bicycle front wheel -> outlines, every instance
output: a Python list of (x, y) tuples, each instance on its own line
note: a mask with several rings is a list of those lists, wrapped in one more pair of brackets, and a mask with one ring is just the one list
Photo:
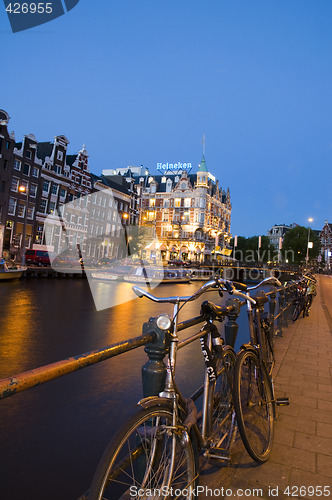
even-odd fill
[(239, 431), (244, 445), (251, 458), (260, 463), (265, 462), (269, 457), (271, 450), (273, 438), (274, 413), (272, 392), (270, 382), (265, 368), (260, 366), (259, 358), (254, 351), (240, 351), (235, 368), (234, 393), (234, 402), (235, 410)]
[(110, 443), (106, 449), (93, 479), (89, 494), (89, 500), (144, 499), (170, 498), (175, 491), (175, 497), (192, 500), (197, 476), (197, 452), (191, 440), (184, 440), (181, 433), (177, 434), (172, 426), (173, 412), (167, 407), (160, 406), (142, 410), (132, 417), (124, 428)]
[(223, 348), (223, 354), (214, 358), (216, 362), (217, 379), (215, 383), (211, 385), (209, 393), (208, 406), (209, 423), (208, 432), (212, 447), (221, 448), (229, 450), (232, 439), (235, 426), (234, 417), (234, 411), (232, 393), (233, 388), (234, 370), (236, 356), (232, 348), (227, 346)]

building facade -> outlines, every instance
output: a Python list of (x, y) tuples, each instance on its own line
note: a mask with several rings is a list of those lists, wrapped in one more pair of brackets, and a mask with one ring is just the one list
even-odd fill
[(332, 223), (328, 223), (328, 221), (326, 220), (323, 228), (319, 235), (320, 239), (321, 247), (321, 255), (322, 253), (325, 259), (326, 267), (329, 271), (332, 269)]
[(286, 233), (291, 229), (297, 225), (295, 224), (288, 225), (282, 224), (280, 225), (275, 225), (267, 232), (267, 236), (268, 236), (271, 243), (276, 249), (280, 249), (283, 247), (280, 247), (280, 242), (282, 243), (283, 240)]
[[(162, 175), (150, 175), (147, 170), (141, 175), (136, 175), (129, 171), (124, 177), (131, 176), (135, 181), (138, 194), (139, 211), (140, 215), (139, 224), (145, 228), (147, 243), (143, 257), (152, 258), (159, 254), (164, 261), (176, 259), (191, 261), (209, 261), (218, 256), (224, 257), (230, 254), (231, 250), (229, 244), (231, 237), (230, 229), (231, 219), (231, 205), (229, 188), (225, 193), (219, 186), (219, 182), (208, 172), (204, 156), (196, 173), (192, 175), (185, 170), (175, 172), (167, 169)], [(153, 241), (156, 237), (158, 249)]]

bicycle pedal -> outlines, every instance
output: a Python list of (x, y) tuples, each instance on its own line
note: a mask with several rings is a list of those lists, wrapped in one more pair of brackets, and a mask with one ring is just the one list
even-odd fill
[(286, 398), (276, 398), (276, 400), (275, 401), (277, 406), (287, 406), (291, 403), (290, 402), (289, 398), (285, 397)]
[(206, 452), (206, 456), (209, 458), (226, 462), (229, 461), (230, 461), (230, 455), (229, 451), (223, 448), (213, 447), (212, 447)]

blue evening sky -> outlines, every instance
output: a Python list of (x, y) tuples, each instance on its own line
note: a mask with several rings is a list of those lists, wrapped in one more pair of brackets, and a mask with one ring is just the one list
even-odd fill
[(98, 174), (104, 169), (144, 164), (155, 174), (157, 162), (192, 162), (195, 171), (202, 155), (202, 136), (207, 135), (205, 156), (208, 170), (218, 178), (223, 189), (230, 188), (232, 205), (232, 234), (243, 235), (265, 234), (272, 225), (279, 223), (307, 225), (308, 217), (314, 217), (313, 228), (322, 229), (325, 219), (331, 221), (332, 107), (332, 5), (331, 0), (154, 0), (80, 0), (77, 6), (63, 16), (39, 27), (13, 34), (2, 1), (0, 6), (1, 76), (1, 107), (12, 117), (8, 128), (15, 131), (16, 141), (33, 132), (39, 141), (52, 141), (56, 134), (65, 134), (70, 141), (69, 153), (74, 154), (85, 144), (88, 151), (91, 171)]

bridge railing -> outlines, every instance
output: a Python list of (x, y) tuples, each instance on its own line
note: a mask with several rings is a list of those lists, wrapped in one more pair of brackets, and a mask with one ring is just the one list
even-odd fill
[[(144, 346), (149, 359), (142, 369), (143, 391), (145, 395), (158, 394), (164, 378), (166, 369), (163, 360), (166, 354), (165, 334), (156, 326), (156, 318), (152, 318), (143, 325), (142, 335), (127, 340), (119, 343), (110, 345), (98, 350), (91, 351), (31, 370), (0, 380), (0, 399), (2, 399), (92, 365), (139, 347)], [(291, 316), (293, 296), (295, 289), (294, 284), (290, 284), (285, 287), (267, 292), (269, 299), (268, 303), (270, 319), (271, 335), (283, 336), (283, 329), (287, 326)], [(231, 298), (226, 303), (230, 308), (227, 316), (228, 320), (225, 326), (225, 343), (234, 346), (239, 326), (237, 322), (240, 311), (239, 300)], [(205, 321), (201, 315), (178, 324), (179, 332)], [(179, 349), (199, 338), (199, 333), (180, 342)]]

